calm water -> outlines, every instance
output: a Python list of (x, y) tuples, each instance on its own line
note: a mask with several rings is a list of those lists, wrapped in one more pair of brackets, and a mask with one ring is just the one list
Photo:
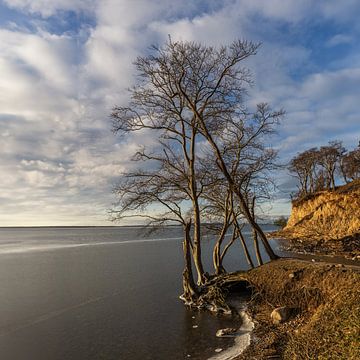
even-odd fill
[[(102, 359), (133, 360), (138, 359), (167, 360), (186, 359), (188, 354), (194, 359), (208, 359), (217, 347), (227, 348), (232, 344), (233, 339), (219, 339), (214, 336), (217, 329), (233, 325), (231, 319), (187, 310), (178, 299), (181, 289), (181, 275), (183, 264), (181, 245), (181, 228), (171, 227), (150, 235), (144, 235), (140, 228), (128, 227), (107, 227), (103, 228), (34, 228), (0, 229), (0, 360), (63, 360)], [(225, 261), (225, 267), (229, 270), (247, 269), (246, 263), (239, 244), (235, 245)], [(203, 258), (209, 258), (212, 240), (205, 239)], [(211, 266), (207, 262), (206, 266), (211, 272)], [(268, 226), (265, 231), (274, 229)]]

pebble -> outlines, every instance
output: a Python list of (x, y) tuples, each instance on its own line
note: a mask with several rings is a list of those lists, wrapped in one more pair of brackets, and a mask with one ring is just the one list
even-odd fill
[(222, 351), (223, 349), (222, 348), (218, 348), (214, 350), (216, 351), (214, 352), (218, 353)]
[(195, 328), (198, 328), (198, 325), (194, 325), (191, 327)]

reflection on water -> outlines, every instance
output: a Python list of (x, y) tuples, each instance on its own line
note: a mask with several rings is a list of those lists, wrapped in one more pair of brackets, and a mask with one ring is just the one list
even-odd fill
[[(188, 354), (194, 359), (205, 359), (214, 354), (214, 349), (218, 347), (226, 348), (232, 344), (233, 338), (215, 338), (216, 329), (233, 325), (233, 320), (225, 317), (216, 317), (204, 312), (193, 312), (186, 309), (178, 299), (181, 289), (181, 273), (183, 265), (181, 250), (181, 229), (174, 227), (167, 228), (160, 232), (143, 237), (139, 228), (52, 228), (0, 229), (0, 351), (2, 360), (113, 359), (186, 359)], [(240, 244), (236, 243), (224, 265), (229, 270), (247, 269), (247, 265), (241, 251)], [(210, 259), (212, 241), (209, 237), (204, 243), (203, 257)], [(205, 262), (206, 269), (211, 270), (211, 263)]]

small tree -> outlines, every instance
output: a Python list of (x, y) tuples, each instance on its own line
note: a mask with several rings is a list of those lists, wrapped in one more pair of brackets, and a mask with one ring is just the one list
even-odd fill
[(341, 159), (340, 166), (340, 171), (346, 183), (358, 179), (360, 179), (360, 146), (355, 149), (345, 154), (344, 155)]
[(342, 145), (342, 141), (332, 141), (326, 146), (322, 146), (319, 151), (318, 158), (318, 163), (323, 169), (326, 175), (326, 189), (335, 189), (335, 175), (341, 159), (346, 150)]
[(289, 171), (296, 177), (299, 183), (299, 187), (298, 196), (306, 195), (306, 194), (314, 192), (315, 190), (319, 175), (317, 167), (318, 166), (319, 150), (316, 148), (312, 148), (299, 154), (292, 159), (288, 167)]
[(335, 188), (335, 176), (338, 171), (340, 171), (345, 180), (347, 179), (349, 173), (356, 168), (356, 154), (351, 153), (348, 158), (345, 154), (346, 151), (341, 141), (332, 141), (326, 146), (321, 146), (320, 149), (316, 148), (312, 148), (296, 155), (290, 162), (288, 168), (290, 172), (298, 179), (298, 193), (295, 195), (298, 199), (305, 195), (314, 193), (314, 192), (326, 189), (330, 190)]

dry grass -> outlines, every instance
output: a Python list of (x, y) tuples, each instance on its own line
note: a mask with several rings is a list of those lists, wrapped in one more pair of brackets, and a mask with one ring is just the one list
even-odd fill
[[(253, 300), (250, 304), (250, 309), (258, 325), (254, 334), (255, 339), (250, 347), (238, 359), (360, 359), (360, 274), (352, 270), (334, 266), (308, 263), (295, 260), (278, 260), (246, 273), (233, 274), (230, 280), (234, 281), (236, 276), (240, 279), (246, 278), (254, 290)], [(270, 312), (277, 306), (287, 306), (294, 309), (292, 316), (287, 322), (279, 325), (273, 325), (270, 320)]]
[(340, 187), (332, 191), (322, 191), (318, 193), (310, 195), (298, 201), (293, 203), (291, 215), (283, 232), (284, 236), (296, 238), (306, 238), (325, 241), (332, 240), (339, 240), (345, 237), (351, 236), (360, 231), (360, 179), (349, 184)]

